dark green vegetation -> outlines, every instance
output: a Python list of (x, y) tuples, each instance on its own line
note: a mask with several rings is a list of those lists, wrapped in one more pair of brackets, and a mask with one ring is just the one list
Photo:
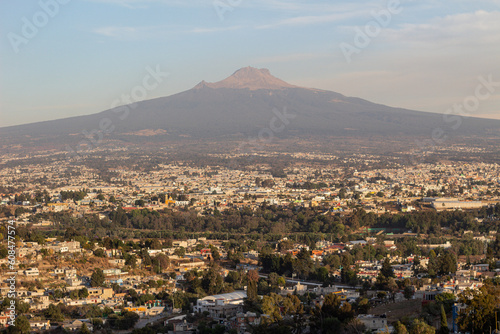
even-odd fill
[[(304, 208), (298, 205), (282, 206), (268, 205), (264, 203), (254, 211), (247, 207), (241, 209), (231, 208), (221, 212), (217, 208), (205, 210), (204, 215), (199, 216), (196, 211), (189, 208), (182, 210), (151, 211), (147, 209), (127, 211), (120, 208), (106, 212), (109, 218), (101, 219), (94, 215), (76, 219), (64, 213), (46, 213), (33, 215), (30, 221), (35, 222), (45, 219), (50, 219), (58, 224), (58, 230), (69, 228), (86, 230), (100, 237), (103, 231), (116, 231), (123, 229), (165, 231), (164, 236), (182, 233), (200, 233), (213, 234), (217, 232), (239, 235), (243, 234), (258, 235), (264, 234), (271, 239), (287, 234), (298, 233), (304, 234), (311, 233), (324, 237), (337, 239), (360, 232), (362, 228), (383, 228), (404, 231), (410, 230), (415, 233), (426, 234), (438, 238), (451, 231), (460, 234), (466, 230), (482, 232), (497, 231), (499, 227), (500, 205), (473, 211), (447, 211), (437, 212), (432, 210), (398, 214), (381, 214), (367, 213), (362, 209), (355, 208), (352, 214), (331, 213), (327, 207)], [(476, 217), (485, 218), (480, 224)]]

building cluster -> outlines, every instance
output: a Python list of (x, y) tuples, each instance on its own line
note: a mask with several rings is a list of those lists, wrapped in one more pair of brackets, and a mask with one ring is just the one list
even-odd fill
[[(33, 229), (50, 229), (53, 223), (50, 219), (29, 220), (34, 213), (64, 212), (75, 220), (91, 213), (104, 220), (111, 209), (122, 208), (127, 211), (139, 209), (158, 210), (168, 209), (179, 210), (189, 207), (203, 215), (232, 208), (253, 209), (265, 203), (272, 205), (296, 205), (325, 208), (325, 212), (348, 214), (356, 206), (377, 214), (423, 210), (462, 210), (475, 209), (498, 203), (500, 196), (500, 165), (480, 163), (423, 164), (412, 167), (376, 168), (358, 168), (348, 166), (365, 166), (380, 162), (373, 156), (357, 156), (347, 159), (324, 155), (296, 153), (291, 157), (305, 161), (324, 160), (332, 163), (314, 167), (308, 164), (286, 168), (278, 175), (270, 167), (257, 165), (250, 169), (242, 170), (219, 167), (197, 167), (183, 163), (161, 164), (149, 171), (123, 167), (108, 169), (105, 179), (92, 168), (61, 162), (0, 169), (0, 208), (3, 214), (0, 223), (10, 219), (4, 212), (16, 212), (16, 226), (28, 225)], [(150, 257), (167, 256), (168, 264), (155, 270), (141, 260), (140, 250), (131, 250), (128, 255), (136, 257), (133, 265), (128, 264), (123, 249), (102, 247), (97, 244), (87, 247), (70, 238), (59, 237), (27, 242), (17, 238), (15, 242), (17, 268), (8, 271), (9, 257), (1, 258), (0, 292), (3, 299), (10, 290), (9, 279), (14, 271), (19, 283), (16, 291), (18, 300), (28, 304), (33, 315), (59, 303), (68, 307), (92, 305), (118, 313), (125, 311), (137, 313), (142, 321), (163, 321), (173, 328), (173, 333), (189, 333), (197, 328), (176, 305), (157, 300), (136, 304), (130, 302), (126, 291), (135, 290), (139, 296), (150, 294), (185, 292), (186, 276), (193, 270), (204, 272), (214, 260), (214, 249), (218, 251), (222, 264), (218, 273), (225, 278), (230, 271), (228, 253), (222, 244), (230, 240), (208, 240), (204, 238), (173, 240), (171, 247), (145, 250)], [(395, 280), (419, 279), (422, 285), (411, 284), (412, 294), (396, 286), (390, 295), (371, 290), (367, 294), (372, 304), (409, 300), (433, 301), (438, 294), (449, 293), (456, 296), (467, 289), (479, 289), (485, 279), (497, 276), (498, 272), (479, 257), (472, 266), (467, 259), (458, 259), (458, 270), (444, 282), (433, 282), (416, 268), (414, 256), (397, 256), (397, 238), (416, 237), (413, 233), (387, 234), (380, 241), (376, 236), (385, 231), (366, 230), (363, 239), (339, 242), (319, 241), (311, 252), (311, 263), (321, 263), (331, 254), (341, 255), (346, 251), (371, 246), (381, 247), (388, 251)], [(247, 290), (237, 290), (230, 293), (212, 295), (200, 298), (190, 306), (194, 312), (203, 314), (239, 333), (246, 333), (249, 327), (261, 324), (268, 316), (245, 311), (244, 306)], [(312, 295), (312, 302), (320, 306), (327, 294), (338, 294), (343, 303), (355, 303), (360, 297), (361, 286), (334, 285), (326, 286), (316, 281), (300, 281), (292, 274), (281, 287), (280, 295)], [(384, 258), (356, 261), (349, 269), (355, 270), (359, 279), (375, 284), (381, 272)], [(383, 330), (389, 323), (386, 315), (361, 314), (356, 318), (370, 330)], [(259, 249), (246, 251), (237, 267), (242, 273), (259, 269)], [(90, 319), (74, 319), (61, 322), (67, 331), (79, 330), (84, 323), (92, 331)], [(51, 321), (32, 317), (29, 324), (34, 332), (52, 328)], [(275, 254), (297, 256), (308, 245), (292, 242), (292, 248), (280, 253), (276, 248)], [(104, 276), (104, 286), (92, 286), (92, 274), (98, 267)], [(452, 244), (447, 241), (442, 243), (417, 245), (426, 250), (451, 248)], [(496, 235), (475, 233), (473, 238), (488, 244), (494, 241)], [(341, 267), (327, 274), (337, 282), (341, 279), (342, 271)], [(419, 267), (425, 271), (429, 258), (419, 258)], [(0, 324), (7, 325), (9, 317), (5, 311), (0, 317)], [(95, 256), (100, 247), (103, 256)], [(67, 194), (81, 193), (74, 198)], [(223, 157), (235, 157), (229, 153)], [(8, 191), (14, 185), (16, 190)]]

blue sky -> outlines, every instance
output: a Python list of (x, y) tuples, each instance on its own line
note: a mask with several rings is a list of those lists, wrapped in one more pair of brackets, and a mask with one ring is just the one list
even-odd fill
[[(159, 67), (170, 75), (157, 87), (147, 92), (147, 99), (174, 94), (191, 88), (202, 80), (212, 82), (222, 80), (239, 68), (247, 66), (270, 69), (272, 74), (292, 84), (329, 90), (393, 106), (441, 113), (475, 93), (480, 76), (500, 83), (500, 0), (391, 0), (387, 1), (249, 0), (24, 0), (22, 1), (0, 1), (0, 127), (99, 112), (109, 108), (115, 99), (140, 84), (147, 73), (146, 67)], [(482, 100), (474, 115), (500, 119), (500, 86), (495, 86), (495, 90), (488, 99)], [(372, 31), (368, 45), (355, 44), (357, 31)], [(374, 21), (373, 13), (392, 13), (384, 26)], [(342, 44), (357, 48), (348, 61), (341, 49)], [(32, 24), (38, 30), (34, 33), (25, 27)]]

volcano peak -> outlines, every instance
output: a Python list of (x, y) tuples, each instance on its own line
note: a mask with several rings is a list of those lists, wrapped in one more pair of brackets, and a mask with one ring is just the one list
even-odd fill
[(203, 81), (194, 88), (206, 87), (215, 88), (247, 89), (253, 90), (266, 89), (273, 90), (297, 87), (273, 76), (267, 68), (260, 69), (248, 66), (240, 69), (236, 71), (229, 77), (221, 81), (213, 83), (208, 83)]

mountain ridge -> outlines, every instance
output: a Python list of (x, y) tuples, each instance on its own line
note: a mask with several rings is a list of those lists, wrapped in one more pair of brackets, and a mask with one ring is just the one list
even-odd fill
[[(35, 147), (77, 143), (91, 136), (123, 145), (146, 142), (165, 143), (191, 138), (195, 140), (233, 141), (247, 140), (273, 128), (272, 124), (276, 110), (295, 115), (281, 131), (272, 132), (273, 138), (294, 138), (298, 140), (314, 138), (318, 141), (326, 141), (333, 137), (357, 141), (365, 141), (374, 136), (392, 139), (398, 136), (409, 142), (416, 138), (432, 139), (434, 129), (442, 129), (448, 138), (472, 137), (483, 138), (489, 136), (498, 137), (500, 133), (500, 121), (475, 118), (462, 118), (459, 131), (455, 130), (442, 114), (430, 113), (386, 106), (355, 97), (348, 97), (336, 92), (305, 88), (292, 85), (271, 75), (270, 70), (245, 67), (225, 79), (214, 83), (202, 82), (189, 90), (168, 96), (136, 102), (133, 107), (125, 106), (129, 111), (126, 115), (119, 112), (123, 106), (88, 115), (0, 128), (0, 150), (8, 150), (11, 146)], [(102, 129), (102, 122), (109, 123), (106, 129)]]

